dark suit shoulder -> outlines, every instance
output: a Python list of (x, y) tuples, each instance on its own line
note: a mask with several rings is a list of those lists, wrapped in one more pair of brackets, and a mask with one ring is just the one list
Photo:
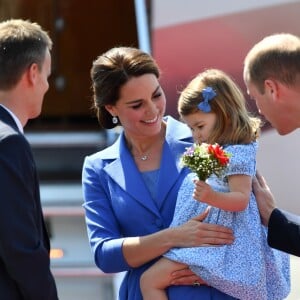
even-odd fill
[(13, 135), (17, 135), (20, 133), (12, 127), (0, 120), (0, 140), (2, 140), (9, 136)]
[(4, 162), (8, 163), (16, 168), (25, 169), (35, 165), (33, 159), (32, 151), (30, 145), (23, 134), (18, 131), (12, 127), (0, 121), (0, 161), (3, 165)]
[(300, 256), (300, 217), (285, 211), (277, 209), (274, 209), (272, 213), (269, 221), (268, 230), (268, 242), (270, 246), (277, 249), (293, 255)]

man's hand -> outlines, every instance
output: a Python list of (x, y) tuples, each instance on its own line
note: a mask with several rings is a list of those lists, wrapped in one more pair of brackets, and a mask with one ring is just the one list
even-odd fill
[(267, 184), (263, 176), (258, 172), (257, 172), (255, 178), (254, 176), (252, 184), (253, 188), (253, 191), (256, 197), (256, 199), (260, 213), (262, 222), (265, 226), (268, 226), (270, 216), (272, 212), (275, 208), (275, 201), (273, 196), (268, 185)]

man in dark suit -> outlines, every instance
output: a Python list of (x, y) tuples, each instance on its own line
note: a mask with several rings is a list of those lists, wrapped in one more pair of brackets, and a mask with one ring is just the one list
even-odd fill
[[(291, 34), (283, 33), (269, 36), (260, 41), (250, 50), (245, 59), (244, 64), (244, 79), (249, 95), (254, 99), (259, 110), (277, 131), (281, 135), (285, 135), (295, 130), (300, 127), (300, 38)], [(274, 198), (264, 178), (259, 173), (253, 181), (253, 186), (263, 223), (268, 227), (268, 243), (272, 247), (300, 257), (300, 217), (276, 208)]]
[(30, 146), (23, 134), (23, 128), (29, 119), (35, 118), (40, 114), (44, 95), (48, 89), (48, 77), (51, 71), (51, 58), (50, 53), (52, 42), (48, 35), (38, 24), (22, 20), (9, 20), (0, 23), (0, 206), (0, 299), (9, 300), (19, 300), (23, 299), (38, 300), (58, 300), (55, 282), (50, 270), (50, 262), (49, 253), (50, 245), (43, 218), (39, 192), (39, 186), (35, 164)]

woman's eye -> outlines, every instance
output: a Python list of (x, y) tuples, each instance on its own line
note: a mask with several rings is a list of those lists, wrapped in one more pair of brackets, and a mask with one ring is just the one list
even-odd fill
[(141, 107), (142, 105), (142, 103), (137, 104), (130, 107), (133, 109), (137, 109)]

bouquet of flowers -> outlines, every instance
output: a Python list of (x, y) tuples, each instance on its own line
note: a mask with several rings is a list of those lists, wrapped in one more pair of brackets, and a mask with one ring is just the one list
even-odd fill
[(210, 175), (214, 174), (219, 177), (220, 177), (228, 165), (229, 163), (230, 154), (223, 150), (221, 146), (217, 143), (213, 145), (205, 143), (196, 144), (186, 149), (186, 150), (181, 158), (182, 165), (189, 167), (193, 172), (195, 172), (200, 180), (205, 181)]

